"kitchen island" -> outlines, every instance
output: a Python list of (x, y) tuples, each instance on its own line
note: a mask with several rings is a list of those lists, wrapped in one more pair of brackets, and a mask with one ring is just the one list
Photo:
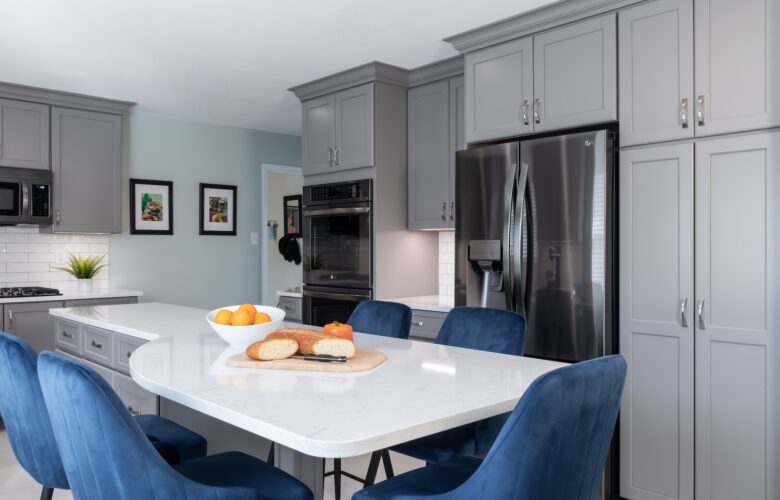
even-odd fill
[(134, 381), (145, 389), (177, 404), (277, 443), (276, 465), (300, 478), (321, 498), (322, 492), (322, 457), (350, 457), (364, 454), (511, 410), (528, 386), (539, 376), (564, 364), (554, 362), (356, 333), (355, 340), (359, 348), (380, 350), (388, 359), (372, 371), (356, 373), (301, 372), (234, 368), (226, 367), (225, 360), (243, 349), (228, 346), (212, 332), (206, 321), (206, 310), (156, 303), (57, 309), (50, 313), (61, 321), (148, 341), (133, 352), (129, 360), (130, 372)]

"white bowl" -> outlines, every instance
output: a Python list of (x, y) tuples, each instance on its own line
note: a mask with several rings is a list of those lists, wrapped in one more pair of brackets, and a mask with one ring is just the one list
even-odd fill
[(245, 347), (255, 342), (262, 340), (269, 334), (280, 328), (285, 316), (285, 312), (281, 309), (269, 306), (255, 305), (257, 312), (267, 313), (271, 318), (271, 322), (257, 325), (239, 326), (215, 324), (214, 320), (216, 313), (221, 310), (226, 309), (232, 312), (236, 311), (240, 305), (222, 307), (211, 311), (207, 315), (207, 321), (217, 335), (221, 337), (224, 341), (233, 346)]

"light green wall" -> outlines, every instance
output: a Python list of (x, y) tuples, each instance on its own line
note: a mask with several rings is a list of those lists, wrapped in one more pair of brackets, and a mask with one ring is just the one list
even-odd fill
[[(263, 238), (265, 229), (261, 221), (261, 163), (270, 163), (297, 166), (301, 164), (301, 137), (180, 120), (136, 110), (125, 120), (123, 190), (123, 233), (110, 237), (110, 286), (144, 291), (144, 301), (158, 301), (205, 308), (248, 302), (260, 303), (260, 245), (250, 245), (250, 232), (256, 232)], [(174, 184), (174, 236), (129, 235), (128, 178), (171, 180)], [(200, 182), (238, 185), (238, 236), (199, 236), (198, 199)]]

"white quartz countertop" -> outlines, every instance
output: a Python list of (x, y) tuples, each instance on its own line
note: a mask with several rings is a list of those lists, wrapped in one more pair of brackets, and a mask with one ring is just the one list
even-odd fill
[(243, 349), (230, 347), (213, 333), (205, 320), (206, 310), (156, 303), (138, 304), (52, 309), (52, 315), (152, 341), (136, 350), (130, 360), (131, 376), (141, 386), (164, 397), (310, 456), (319, 457), (349, 457), (359, 455), (509, 411), (534, 379), (546, 372), (565, 365), (555, 362), (355, 333), (357, 348), (380, 350), (388, 359), (372, 371), (353, 373), (301, 372), (226, 367), (225, 360)]
[(120, 289), (94, 289), (93, 292), (85, 293), (79, 293), (75, 291), (64, 291), (61, 295), (49, 296), (25, 297), (10, 297), (0, 298), (0, 304), (13, 303), (45, 302), (54, 301), (64, 301), (81, 300), (100, 299), (130, 297), (139, 297), (144, 294), (139, 291)]
[(398, 298), (382, 299), (386, 301), (400, 303), (408, 306), (414, 310), (430, 311), (447, 313), (454, 308), (454, 300), (452, 297), (448, 297), (436, 295), (431, 295), (429, 296), (422, 296)]

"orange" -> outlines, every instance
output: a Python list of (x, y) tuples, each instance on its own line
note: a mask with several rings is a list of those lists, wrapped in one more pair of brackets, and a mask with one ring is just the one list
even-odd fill
[(239, 306), (239, 309), (243, 309), (250, 310), (254, 312), (256, 312), (254, 305), (247, 303), (246, 303)]
[(216, 313), (214, 321), (215, 323), (223, 325), (231, 325), (231, 322), (233, 314), (230, 310), (222, 309)]
[(237, 309), (233, 314), (231, 320), (231, 325), (236, 326), (245, 326), (253, 324), (254, 318), (254, 314), (250, 311), (246, 309)]
[(255, 317), (254, 324), (256, 325), (266, 323), (271, 321), (271, 317), (267, 314), (266, 313), (258, 312)]

